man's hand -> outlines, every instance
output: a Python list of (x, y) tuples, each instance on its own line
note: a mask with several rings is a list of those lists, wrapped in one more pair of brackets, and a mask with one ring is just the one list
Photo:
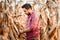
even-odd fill
[(20, 34), (24, 33), (24, 31), (23, 30), (19, 30)]
[(20, 37), (20, 36), (23, 32), (23, 30), (19, 30), (19, 32), (18, 36)]
[(24, 33), (29, 32), (31, 31), (29, 27), (28, 28), (21, 30), (19, 30), (20, 34)]

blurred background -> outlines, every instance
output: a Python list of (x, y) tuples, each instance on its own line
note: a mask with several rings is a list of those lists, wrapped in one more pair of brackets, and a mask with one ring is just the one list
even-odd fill
[(24, 33), (20, 35), (19, 34), (19, 30), (24, 30), (22, 29), (26, 28), (26, 21), (27, 15), (25, 15), (22, 8), (21, 7), (23, 4), (28, 3), (32, 5), (34, 11), (36, 12), (37, 16), (39, 16), (40, 20), (39, 23), (39, 27), (43, 28), (42, 29), (41, 31), (40, 29), (40, 40), (60, 40), (60, 0), (0, 0), (0, 40), (26, 40), (26, 34)]

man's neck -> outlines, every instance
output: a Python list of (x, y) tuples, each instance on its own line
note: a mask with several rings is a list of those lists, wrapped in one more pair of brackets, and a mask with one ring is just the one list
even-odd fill
[(29, 12), (28, 17), (30, 14)]

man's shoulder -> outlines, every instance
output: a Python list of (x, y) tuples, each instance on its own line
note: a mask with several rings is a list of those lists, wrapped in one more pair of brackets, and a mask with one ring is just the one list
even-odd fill
[(38, 16), (35, 12), (31, 15), (31, 18), (34, 18), (32, 19), (36, 18), (37, 20)]

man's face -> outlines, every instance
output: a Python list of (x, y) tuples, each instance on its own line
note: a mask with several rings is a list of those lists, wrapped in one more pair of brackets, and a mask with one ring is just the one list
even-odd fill
[(23, 10), (26, 15), (30, 14), (29, 13), (29, 11), (28, 10), (24, 8)]

